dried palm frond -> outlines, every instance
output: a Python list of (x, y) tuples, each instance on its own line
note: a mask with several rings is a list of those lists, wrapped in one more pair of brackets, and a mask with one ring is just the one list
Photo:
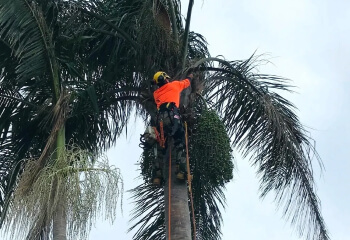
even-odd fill
[(31, 240), (38, 239), (43, 230), (50, 232), (51, 230), (53, 216), (59, 204), (63, 202), (64, 210), (67, 215), (68, 235), (69, 239), (86, 239), (92, 225), (98, 216), (103, 216), (112, 222), (114, 221), (116, 214), (116, 209), (119, 197), (121, 197), (123, 186), (119, 170), (112, 166), (109, 166), (106, 158), (102, 156), (97, 156), (74, 146), (67, 146), (68, 150), (64, 152), (59, 159), (52, 157), (48, 164), (38, 173), (34, 183), (31, 182), (32, 178), (31, 176), (37, 168), (39, 163), (36, 159), (29, 159), (13, 195), (4, 224), (3, 230), (9, 238), (13, 239), (13, 235), (18, 239), (27, 239)]

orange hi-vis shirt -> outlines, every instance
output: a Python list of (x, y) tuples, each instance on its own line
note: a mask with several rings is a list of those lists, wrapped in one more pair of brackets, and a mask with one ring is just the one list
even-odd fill
[(180, 96), (181, 91), (186, 88), (190, 86), (190, 82), (189, 78), (179, 81), (177, 80), (167, 83), (156, 90), (154, 91), (153, 95), (158, 109), (163, 103), (167, 103), (174, 102), (177, 108), (179, 108)]

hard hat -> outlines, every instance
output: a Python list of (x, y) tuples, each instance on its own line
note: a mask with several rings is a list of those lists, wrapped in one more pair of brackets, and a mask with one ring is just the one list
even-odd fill
[(170, 78), (165, 72), (160, 71), (156, 73), (155, 74), (153, 78), (154, 82), (154, 83), (158, 85), (158, 86), (161, 85), (165, 84), (167, 79), (171, 79)]

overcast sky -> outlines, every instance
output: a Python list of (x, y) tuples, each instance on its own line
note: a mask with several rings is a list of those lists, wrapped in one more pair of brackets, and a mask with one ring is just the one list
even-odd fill
[[(275, 74), (292, 79), (298, 93), (284, 95), (298, 107), (297, 113), (302, 123), (307, 127), (316, 142), (316, 147), (324, 163), (325, 170), (321, 176), (316, 161), (314, 167), (317, 192), (322, 204), (322, 212), (332, 240), (349, 240), (350, 220), (350, 172), (349, 109), (350, 99), (349, 95), (350, 85), (349, 75), (350, 51), (350, 1), (298, 0), (289, 1), (277, 0), (253, 1), (205, 0), (207, 1), (196, 1), (193, 10), (191, 29), (204, 35), (207, 39), (212, 56), (224, 55), (227, 60), (247, 59), (255, 50), (259, 54), (268, 53), (267, 57), (273, 64), (259, 67), (261, 73)], [(232, 182), (227, 185), (227, 207), (224, 213), (223, 240), (237, 239), (242, 240), (301, 240), (289, 223), (284, 220), (280, 211), (276, 211), (272, 195), (261, 201), (258, 196), (258, 181), (255, 175), (255, 169), (250, 166), (248, 161), (235, 152), (237, 168)], [(128, 137), (122, 137), (115, 148), (109, 152), (110, 162), (120, 168), (123, 175), (125, 191), (139, 185), (135, 178), (139, 175), (136, 164), (140, 157), (139, 136), (144, 130), (142, 124), (136, 123), (135, 128), (129, 129)], [(131, 206), (128, 193), (124, 193), (123, 215), (119, 210), (114, 226), (100, 220), (90, 235), (91, 240), (99, 239), (108, 240), (116, 239), (131, 240), (133, 234), (126, 234)], [(188, 1), (182, 1), (183, 11), (187, 8)]]

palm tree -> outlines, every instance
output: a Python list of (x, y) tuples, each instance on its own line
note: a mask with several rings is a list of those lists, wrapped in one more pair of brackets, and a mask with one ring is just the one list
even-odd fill
[[(71, 230), (75, 230), (77, 216), (71, 216), (66, 204), (73, 199), (82, 199), (77, 196), (68, 195), (66, 188), (75, 186), (81, 176), (76, 171), (90, 173), (84, 176), (86, 184), (91, 179), (98, 183), (92, 172), (96, 170), (85, 161), (94, 162), (96, 157), (113, 143), (124, 127), (128, 118), (131, 105), (121, 100), (124, 94), (114, 90), (127, 84), (121, 79), (116, 86), (115, 81), (109, 82), (112, 78), (105, 76), (110, 73), (109, 69), (115, 66), (113, 60), (92, 56), (99, 44), (93, 35), (84, 35), (90, 27), (85, 21), (90, 22), (89, 16), (82, 16), (78, 3), (63, 1), (49, 1), (17, 0), (15, 1), (1, 1), (0, 6), (0, 33), (1, 95), (0, 99), (1, 169), (0, 203), (1, 223), (13, 224), (16, 199), (15, 195), (41, 194), (34, 189), (42, 189), (43, 181), (39, 181), (42, 175), (55, 176), (45, 180), (51, 183), (48, 198), (43, 200), (44, 205), (24, 206), (29, 209), (34, 209), (38, 214), (27, 212), (33, 219), (27, 219), (26, 226), (30, 228), (26, 239), (46, 239), (53, 223), (53, 239), (66, 239), (67, 219), (72, 219)], [(117, 172), (104, 165), (102, 169), (108, 181), (116, 186), (119, 179)], [(89, 212), (88, 208), (81, 214), (79, 222), (84, 222), (84, 217), (94, 218), (95, 211)], [(97, 206), (93, 199), (99, 196), (90, 196), (89, 201), (79, 203)], [(78, 191), (85, 195), (89, 190), (80, 185)], [(89, 45), (85, 45), (84, 39), (90, 39)], [(21, 228), (20, 223), (16, 222), (17, 228)], [(30, 202), (19, 202), (19, 204), (29, 204)], [(57, 166), (66, 163), (57, 170)], [(85, 221), (85, 225), (89, 226), (89, 221)], [(119, 191), (112, 189), (113, 194)]]
[[(0, 187), (0, 209), (3, 217), (7, 214), (8, 206), (17, 189), (28, 159), (37, 159), (37, 172), (61, 158), (68, 147), (65, 143), (74, 142), (80, 149), (99, 154), (110, 147), (125, 127), (133, 109), (148, 122), (154, 120), (156, 111), (149, 79), (157, 70), (164, 70), (172, 76), (181, 78), (189, 69), (197, 75), (191, 90), (186, 93), (183, 115), (188, 124), (189, 148), (191, 156), (192, 190), (196, 227), (191, 225), (186, 184), (178, 184), (173, 177), (161, 188), (156, 188), (148, 183), (153, 159), (151, 148), (145, 148), (141, 168), (145, 183), (134, 189), (137, 205), (135, 216), (138, 220), (133, 228), (139, 228), (133, 239), (191, 239), (191, 231), (196, 234), (198, 239), (220, 239), (221, 214), (218, 207), (225, 203), (224, 186), (232, 177), (231, 146), (237, 148), (257, 166), (260, 179), (262, 197), (271, 191), (276, 193), (277, 203), (285, 206), (285, 215), (298, 225), (300, 232), (313, 239), (329, 239), (314, 190), (310, 152), (317, 154), (309, 137), (293, 111), (294, 106), (276, 92), (290, 89), (288, 81), (280, 77), (255, 73), (260, 59), (254, 56), (244, 61), (231, 61), (210, 57), (204, 37), (197, 33), (189, 31), (193, 1), (190, 1), (184, 27), (178, 0), (69, 0), (44, 1), (38, 0), (13, 0), (0, 2), (0, 89), (0, 142), (1, 146)], [(54, 226), (66, 226), (64, 206), (64, 201), (53, 212), (60, 213), (60, 225), (54, 219)], [(38, 227), (42, 240), (48, 226), (46, 222)], [(65, 240), (65, 230), (59, 230), (58, 234)], [(175, 190), (181, 199), (168, 194)], [(169, 147), (165, 158), (171, 156)], [(207, 151), (203, 160), (203, 148)]]

